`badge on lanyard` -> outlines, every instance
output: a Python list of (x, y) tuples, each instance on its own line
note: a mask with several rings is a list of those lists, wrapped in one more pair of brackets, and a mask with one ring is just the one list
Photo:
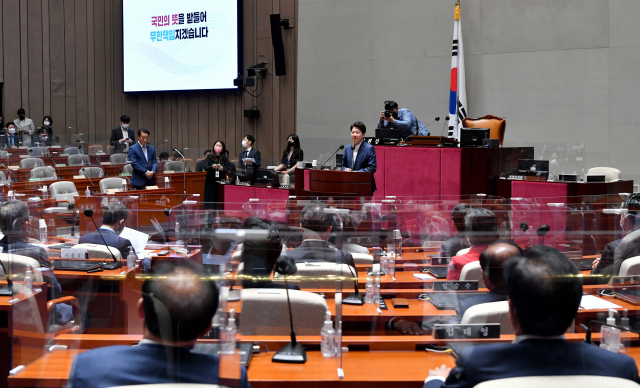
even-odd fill
[(219, 171), (216, 167), (215, 176), (217, 178), (219, 178)]

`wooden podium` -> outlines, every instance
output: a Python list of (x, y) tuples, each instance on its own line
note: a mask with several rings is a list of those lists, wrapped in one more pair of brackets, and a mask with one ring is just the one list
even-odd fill
[(348, 172), (329, 170), (309, 170), (309, 190), (304, 190), (304, 195), (311, 196), (363, 196), (370, 197), (372, 194), (371, 186), (372, 180), (372, 172)]
[(414, 146), (439, 146), (439, 145), (447, 147), (458, 147), (458, 142), (457, 140), (442, 136), (411, 136), (409, 139), (411, 144)]

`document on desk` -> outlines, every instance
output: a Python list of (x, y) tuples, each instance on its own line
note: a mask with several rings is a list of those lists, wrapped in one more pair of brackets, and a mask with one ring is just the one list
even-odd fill
[(126, 227), (121, 231), (120, 237), (127, 239), (130, 241), (136, 253), (142, 253), (149, 239), (149, 235), (127, 227)]
[(413, 276), (418, 279), (423, 280), (435, 280), (435, 277), (432, 276), (428, 274), (420, 273), (414, 273)]
[(606, 300), (593, 295), (583, 295), (580, 303), (580, 307), (585, 310), (608, 309), (619, 309), (623, 307), (613, 303)]

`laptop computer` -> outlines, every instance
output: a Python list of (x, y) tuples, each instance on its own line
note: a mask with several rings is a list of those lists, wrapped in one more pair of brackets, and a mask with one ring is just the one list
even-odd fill
[(11, 286), (7, 285), (2, 285), (4, 286), (0, 286), (0, 296), (10, 296), (12, 295), (12, 291)]
[(448, 267), (444, 266), (446, 267), (426, 267), (426, 272), (433, 276), (437, 279), (447, 279)]
[(102, 266), (103, 262), (89, 261), (62, 260), (55, 260), (53, 263), (54, 270), (79, 271), (86, 271), (99, 268)]
[(428, 293), (429, 297), (429, 301), (438, 309), (456, 309), (458, 306), (460, 300), (482, 295), (483, 293), (456, 292), (436, 292), (434, 293)]
[(375, 134), (376, 138), (380, 139), (383, 141), (387, 140), (388, 141), (398, 141), (402, 138), (401, 137), (399, 129), (391, 128), (376, 128)]

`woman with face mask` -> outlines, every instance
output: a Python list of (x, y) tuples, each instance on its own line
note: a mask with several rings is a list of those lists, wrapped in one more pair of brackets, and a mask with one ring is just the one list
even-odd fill
[(44, 116), (42, 123), (42, 127), (37, 130), (38, 131), (36, 135), (32, 137), (32, 144), (38, 143), (42, 146), (52, 146), (52, 124), (53, 122), (51, 116)]
[(219, 200), (219, 187), (218, 182), (225, 180), (228, 172), (236, 172), (235, 165), (229, 161), (229, 154), (226, 148), (225, 143), (221, 140), (217, 140), (214, 144), (212, 151), (206, 158), (204, 162), (204, 169), (207, 173), (205, 184), (204, 197), (204, 209), (217, 209)]
[(300, 146), (299, 136), (293, 134), (288, 137), (287, 146), (283, 153), (281, 163), (276, 167), (275, 171), (281, 171), (285, 174), (294, 174), (295, 172), (297, 162), (304, 160), (304, 153)]

